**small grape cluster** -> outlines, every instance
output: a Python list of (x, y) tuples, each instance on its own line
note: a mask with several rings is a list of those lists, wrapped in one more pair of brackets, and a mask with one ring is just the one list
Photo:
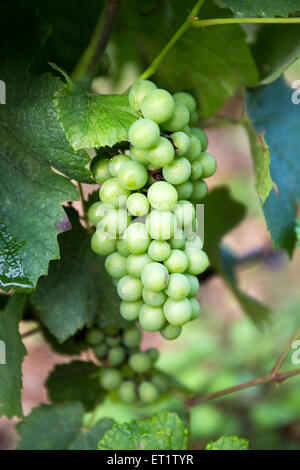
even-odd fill
[(142, 80), (135, 83), (129, 91), (129, 104), (141, 117), (132, 124), (129, 130), (130, 149), (111, 158), (103, 158), (96, 161), (92, 168), (96, 182), (100, 184), (100, 201), (91, 206), (88, 213), (90, 222), (97, 227), (91, 242), (93, 250), (100, 255), (108, 255), (105, 264), (106, 271), (113, 277), (121, 300), (120, 313), (128, 321), (138, 321), (142, 329), (153, 332), (160, 331), (164, 339), (175, 339), (180, 335), (183, 325), (199, 316), (201, 307), (195, 297), (199, 289), (198, 275), (205, 271), (209, 265), (208, 257), (202, 249), (204, 243), (196, 233), (197, 223), (195, 205), (207, 195), (207, 183), (203, 180), (216, 172), (216, 159), (206, 151), (208, 143), (205, 133), (197, 127), (191, 127), (197, 120), (196, 102), (190, 94), (183, 92), (172, 95), (149, 81)]
[(86, 341), (93, 349), (95, 355), (102, 364), (99, 373), (99, 380), (102, 389), (108, 392), (116, 390), (121, 400), (126, 403), (130, 404), (134, 403), (147, 404), (154, 402), (158, 399), (160, 393), (167, 391), (169, 385), (166, 377), (153, 368), (159, 356), (158, 349), (151, 348), (142, 353), (139, 348), (142, 336), (141, 332), (136, 326), (132, 326), (127, 329), (123, 330), (112, 328), (101, 329), (97, 327), (93, 327), (87, 330), (85, 337)]

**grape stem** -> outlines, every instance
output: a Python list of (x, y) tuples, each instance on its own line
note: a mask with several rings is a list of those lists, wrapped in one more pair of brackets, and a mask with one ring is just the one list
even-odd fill
[(288, 354), (294, 341), (300, 336), (300, 325), (291, 338), (283, 351), (280, 355), (270, 373), (265, 376), (253, 379), (244, 383), (215, 392), (195, 397), (189, 398), (186, 402), (187, 406), (191, 407), (204, 402), (225, 396), (235, 392), (239, 391), (259, 385), (263, 384), (272, 383), (277, 385), (290, 378), (295, 376), (300, 375), (300, 368), (292, 370), (285, 372), (280, 372), (280, 369)]
[(272, 18), (264, 18), (260, 17), (252, 18), (247, 18), (242, 17), (238, 18), (223, 18), (207, 19), (201, 20), (197, 18), (192, 19), (192, 27), (206, 27), (219, 25), (236, 24), (241, 24), (252, 23), (259, 24), (257, 23), (274, 24), (291, 24), (300, 23), (300, 18), (278, 18), (280, 17)]
[(80, 196), (80, 198), (83, 214), (83, 218), (85, 222), (86, 228), (89, 229), (91, 228), (88, 217), (87, 211), (86, 202), (84, 198), (83, 189), (81, 183), (78, 182), (78, 188)]

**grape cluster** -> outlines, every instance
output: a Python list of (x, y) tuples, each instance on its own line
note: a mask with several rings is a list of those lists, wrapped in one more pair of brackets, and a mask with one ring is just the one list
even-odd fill
[(116, 390), (121, 400), (126, 403), (137, 403), (146, 404), (151, 403), (157, 400), (161, 392), (165, 392), (168, 388), (168, 381), (165, 376), (154, 369), (154, 365), (160, 355), (156, 348), (151, 348), (142, 353), (139, 348), (142, 336), (141, 332), (136, 326), (132, 326), (124, 330), (110, 328), (101, 329), (97, 327), (93, 327), (87, 330), (85, 337), (86, 341), (93, 349), (95, 355), (102, 364), (99, 373), (99, 381), (102, 389), (108, 392)]
[(206, 151), (208, 143), (205, 132), (193, 126), (197, 121), (196, 102), (190, 94), (183, 92), (172, 95), (149, 81), (142, 80), (135, 83), (129, 91), (129, 104), (141, 117), (134, 122), (129, 130), (130, 149), (109, 158), (98, 159), (92, 168), (96, 182), (100, 184), (100, 201), (91, 206), (88, 213), (90, 222), (97, 227), (91, 242), (93, 250), (100, 255), (106, 255), (105, 268), (113, 278), (121, 299), (120, 314), (128, 321), (138, 321), (142, 329), (153, 332), (158, 331), (168, 340), (175, 339), (180, 335), (183, 325), (199, 316), (201, 307), (195, 297), (199, 289), (198, 275), (208, 268), (209, 262), (207, 255), (202, 249), (203, 242), (196, 232), (197, 224), (195, 205), (207, 195), (207, 185), (204, 179), (213, 175), (216, 169), (216, 159)]

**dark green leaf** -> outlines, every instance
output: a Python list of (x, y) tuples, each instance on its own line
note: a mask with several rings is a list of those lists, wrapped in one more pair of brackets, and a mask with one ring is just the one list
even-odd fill
[(4, 414), (9, 418), (15, 416), (22, 417), (21, 395), (22, 383), (22, 362), (27, 352), (22, 342), (19, 332), (19, 323), (22, 317), (22, 313), (26, 297), (20, 294), (14, 294), (7, 303), (5, 309), (0, 312), (0, 415)]
[(75, 442), (70, 446), (70, 450), (96, 450), (98, 445), (99, 441), (109, 429), (111, 429), (114, 423), (112, 419), (103, 418), (93, 426), (93, 427), (83, 431), (77, 438)]
[(243, 439), (239, 438), (236, 436), (223, 436), (214, 442), (209, 442), (206, 447), (206, 450), (249, 450), (249, 442), (247, 439)]
[(296, 227), (295, 229), (296, 233), (297, 245), (300, 249), (300, 218), (298, 218), (296, 222)]
[(260, 16), (265, 17), (272, 17), (279, 16), (286, 17), (290, 14), (299, 10), (300, 10), (300, 0), (256, 0), (222, 0), (218, 2), (227, 7), (231, 8), (234, 13), (238, 16), (245, 17), (256, 17)]

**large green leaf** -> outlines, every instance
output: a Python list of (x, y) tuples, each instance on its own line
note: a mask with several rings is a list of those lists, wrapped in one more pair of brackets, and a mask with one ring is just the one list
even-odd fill
[(73, 403), (66, 403), (59, 405), (44, 405), (33, 410), (17, 427), (17, 429), (21, 439), (18, 445), (18, 450), (96, 450), (97, 444), (107, 430), (111, 428), (113, 421), (105, 419), (100, 421), (92, 428), (84, 429), (82, 424), (84, 415), (84, 409), (80, 403), (75, 402)]
[(21, 339), (19, 332), (19, 325), (26, 297), (20, 294), (15, 294), (9, 300), (4, 310), (0, 311), (0, 415), (4, 414), (9, 418), (15, 416), (22, 417), (21, 395), (22, 383), (22, 364), (26, 351)]
[(279, 16), (286, 17), (292, 13), (300, 10), (300, 0), (242, 0), (218, 0), (221, 4), (232, 9), (236, 16), (249, 17), (253, 16), (254, 17), (260, 16), (265, 17), (272, 17)]
[(213, 442), (209, 442), (206, 447), (206, 450), (249, 450), (249, 442), (247, 439), (243, 439), (239, 438), (236, 436), (221, 436), (217, 441)]
[(98, 448), (101, 450), (183, 450), (187, 449), (188, 431), (176, 413), (170, 412), (161, 412), (155, 414), (152, 418), (143, 420), (138, 420), (122, 424), (115, 424), (112, 429), (106, 432), (103, 438), (99, 443)]
[(77, 212), (69, 207), (67, 213), (72, 224), (72, 230), (59, 236), (59, 240), (62, 259), (56, 262), (51, 262), (48, 276), (40, 279), (36, 290), (31, 297), (33, 303), (38, 310), (41, 321), (59, 341), (63, 342), (83, 327), (97, 322), (102, 326), (120, 327), (128, 324), (121, 317), (119, 313), (119, 299), (111, 280), (104, 268), (104, 258), (96, 255), (90, 248), (90, 242), (91, 234), (80, 225)]

